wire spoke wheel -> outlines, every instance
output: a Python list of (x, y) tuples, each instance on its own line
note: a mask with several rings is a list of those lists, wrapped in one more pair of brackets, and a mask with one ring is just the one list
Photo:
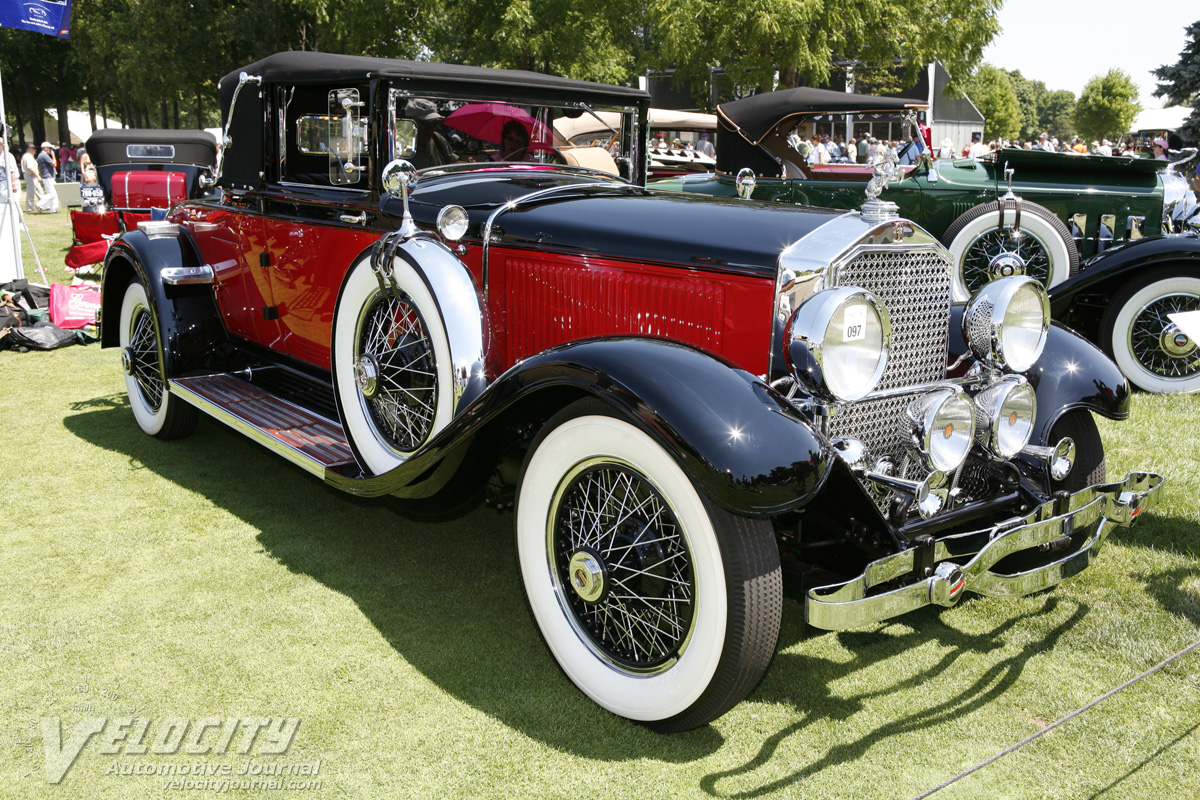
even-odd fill
[(437, 364), (425, 321), (407, 294), (401, 292), (395, 296), (384, 297), (381, 293), (366, 305), (360, 318), (354, 362), (365, 409), (379, 433), (391, 447), (401, 451), (415, 450), (430, 435), (436, 414), (438, 395)]
[(1146, 304), (1135, 314), (1128, 333), (1128, 348), (1141, 365), (1149, 372), (1162, 378), (1175, 379), (1189, 378), (1200, 374), (1200, 348), (1169, 318), (1172, 314), (1200, 310), (1200, 296), (1184, 293), (1177, 293), (1159, 297)]
[(140, 305), (134, 312), (130, 328), (130, 342), (127, 349), (131, 373), (148, 408), (156, 411), (162, 406), (163, 392), (163, 384), (161, 367), (154, 322), (149, 309)]
[(683, 529), (665, 500), (643, 477), (624, 464), (600, 461), (585, 463), (565, 477), (555, 497), (549, 539), (550, 556), (556, 568), (555, 576), (575, 627), (602, 658), (619, 668), (634, 672), (657, 672), (670, 666), (686, 645), (694, 612), (695, 589), (692, 571), (692, 556)]
[(1034, 278), (1044, 285), (1048, 285), (1051, 275), (1051, 266), (1046, 246), (1039, 239), (1024, 232), (1014, 233), (1013, 228), (1006, 228), (1002, 230), (993, 229), (979, 237), (967, 248), (963, 261), (963, 279), (969, 291), (973, 294), (993, 279), (1013, 275), (1023, 274)]

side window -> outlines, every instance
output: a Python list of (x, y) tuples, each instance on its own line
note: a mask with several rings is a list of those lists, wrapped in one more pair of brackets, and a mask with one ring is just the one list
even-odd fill
[(321, 186), (339, 186), (352, 187), (364, 183), (368, 157), (367, 148), (369, 120), (359, 88), (345, 88), (333, 89), (297, 86), (282, 92), (281, 139), (281, 181)]

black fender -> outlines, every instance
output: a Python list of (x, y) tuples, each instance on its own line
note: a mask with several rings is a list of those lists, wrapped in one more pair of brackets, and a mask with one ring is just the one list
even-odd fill
[(828, 472), (832, 455), (816, 433), (799, 418), (784, 398), (759, 379), (716, 356), (692, 347), (664, 340), (625, 337), (596, 339), (559, 346), (526, 359), (500, 376), (421, 451), (399, 467), (376, 477), (356, 478), (329, 471), (325, 480), (342, 490), (361, 495), (391, 494), (410, 499), (435, 497), (450, 485), (460, 467), (494, 463), (496, 449), (525, 429), (527, 441), (538, 426), (563, 406), (583, 397), (597, 397), (664, 446), (705, 495), (729, 511), (744, 515), (772, 515), (802, 506), (816, 494)]
[[(1067, 411), (1082, 408), (1112, 419), (1128, 418), (1130, 402), (1130, 385), (1115, 363), (1097, 346), (1066, 326), (1051, 320), (1044, 349), (1036, 364), (1024, 374), (1036, 392), (1037, 412), (1031, 441), (1043, 444), (1053, 425)], [(968, 351), (962, 328), (963, 305), (954, 305), (952, 309), (950, 333), (950, 357), (955, 360)], [(975, 361), (968, 355), (950, 377), (962, 376)]]
[(100, 335), (102, 348), (119, 345), (119, 323), (121, 306), (126, 289), (133, 280), (142, 281), (152, 302), (155, 320), (163, 347), (163, 365), (167, 377), (178, 376), (192, 370), (206, 367), (215, 346), (228, 338), (213, 296), (211, 285), (191, 285), (173, 286), (164, 283), (160, 274), (168, 267), (193, 267), (202, 265), (193, 242), (182, 230), (178, 236), (147, 236), (144, 232), (135, 230), (126, 233), (114, 242), (106, 255), (101, 284)]
[(1099, 338), (1098, 324), (1100, 313), (1110, 299), (1126, 285), (1153, 270), (1165, 267), (1179, 267), (1191, 270), (1200, 276), (1200, 236), (1190, 233), (1148, 237), (1114, 246), (1085, 262), (1077, 275), (1051, 288), (1048, 292), (1052, 317), (1067, 323), (1095, 340)]
[(1036, 392), (1037, 412), (1032, 441), (1044, 442), (1054, 424), (1066, 412), (1076, 409), (1086, 409), (1107, 418), (1120, 420), (1128, 417), (1130, 405), (1130, 385), (1115, 363), (1093, 343), (1071, 329), (1052, 321), (1043, 353), (1032, 369), (1024, 374)]

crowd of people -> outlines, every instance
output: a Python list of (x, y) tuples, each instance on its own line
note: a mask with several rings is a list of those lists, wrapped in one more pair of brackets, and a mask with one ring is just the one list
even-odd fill
[(23, 177), (25, 182), (25, 211), (32, 213), (56, 213), (59, 209), (59, 200), (53, 184), (69, 182), (95, 182), (96, 172), (84, 146), (74, 147), (64, 142), (57, 148), (48, 141), (43, 141), (40, 148), (30, 143), (20, 157), (19, 168), (13, 152), (6, 150), (5, 157), (7, 164), (6, 174), (8, 186), (19, 198), (20, 190), (19, 178)]

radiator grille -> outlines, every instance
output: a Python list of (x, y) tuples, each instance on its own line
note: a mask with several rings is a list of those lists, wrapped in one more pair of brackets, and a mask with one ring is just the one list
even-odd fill
[[(950, 318), (951, 266), (937, 251), (869, 251), (861, 253), (836, 272), (835, 284), (860, 286), (874, 293), (882, 300), (890, 315), (892, 331), (889, 361), (878, 388), (882, 390), (933, 383), (945, 378)], [(904, 411), (914, 395), (906, 394), (898, 397), (870, 399), (844, 405), (829, 421), (832, 438), (851, 437), (861, 440), (874, 459), (888, 454), (899, 462), (905, 454), (904, 440), (907, 435)]]

